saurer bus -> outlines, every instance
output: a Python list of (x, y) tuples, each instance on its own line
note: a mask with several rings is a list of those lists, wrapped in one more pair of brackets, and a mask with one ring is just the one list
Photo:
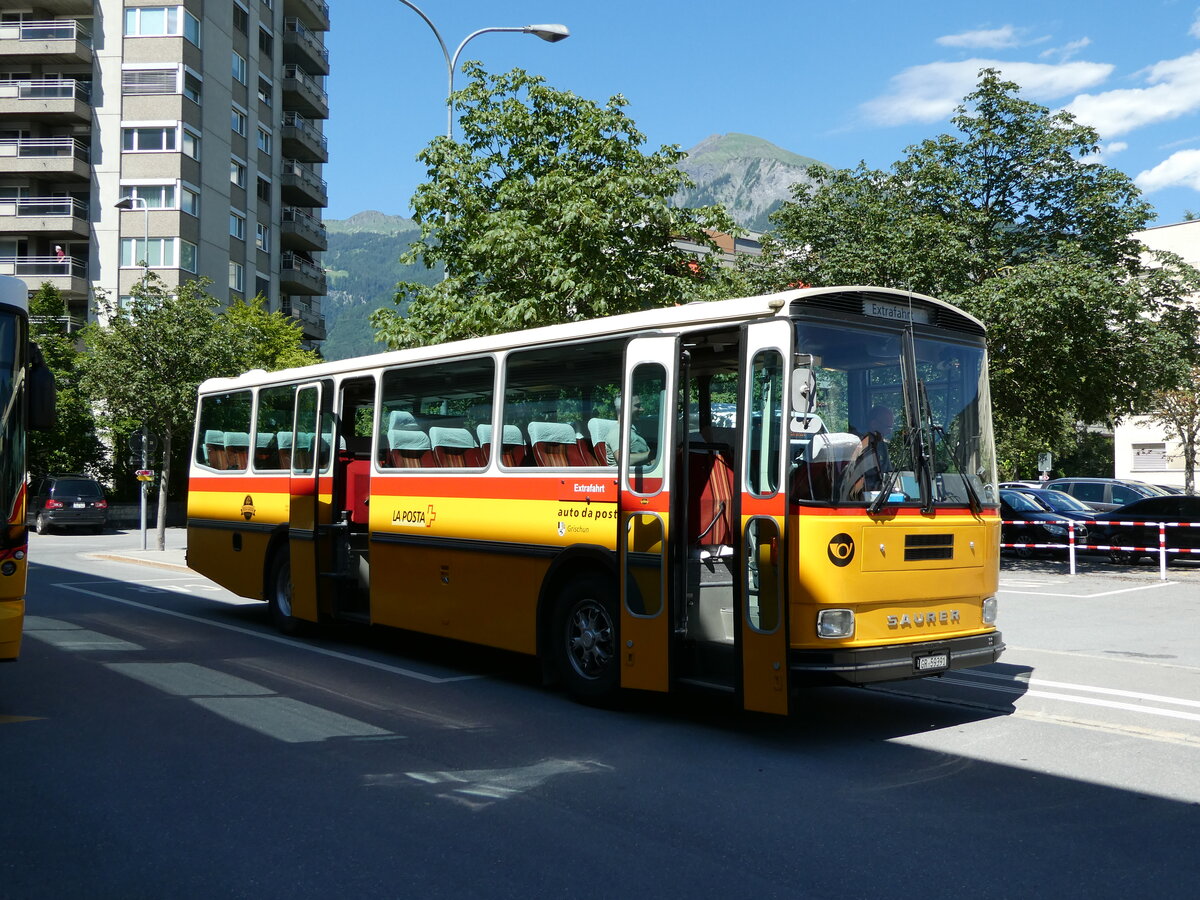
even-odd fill
[(0, 539), (0, 661), (13, 661), (19, 656), (24, 619), (27, 566), (26, 491), (26, 436), (28, 428), (47, 428), (52, 424), (54, 412), (53, 378), (41, 360), (40, 352), (29, 342), (28, 291), (24, 282), (11, 276), (0, 276), (0, 510), (4, 517)]
[(729, 692), (747, 709), (785, 715), (802, 684), (856, 684), (921, 677), (994, 662), (1004, 647), (996, 625), (1000, 522), (984, 331), (980, 321), (937, 299), (878, 287), (797, 289), (766, 296), (693, 304), (207, 382), (200, 387), (188, 502), (188, 564), (232, 592), (265, 601), (281, 630), (337, 619), (389, 626), (538, 656), (548, 677), (579, 698), (598, 702), (626, 688), (662, 692), (688, 684)]

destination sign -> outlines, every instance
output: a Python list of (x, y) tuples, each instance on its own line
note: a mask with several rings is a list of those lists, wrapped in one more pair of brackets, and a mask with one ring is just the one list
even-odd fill
[(866, 298), (863, 302), (863, 314), (872, 317), (919, 324), (930, 324), (931, 316), (928, 310), (905, 305), (888, 303)]

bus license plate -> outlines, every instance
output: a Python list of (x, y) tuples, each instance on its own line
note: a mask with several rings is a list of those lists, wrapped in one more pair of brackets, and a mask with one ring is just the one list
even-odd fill
[(949, 664), (949, 655), (948, 651), (934, 653), (915, 657), (915, 667), (917, 672), (925, 672), (943, 670), (948, 668)]

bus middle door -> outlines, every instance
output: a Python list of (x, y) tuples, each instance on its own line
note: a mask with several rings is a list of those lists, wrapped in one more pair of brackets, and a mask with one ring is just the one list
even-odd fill
[(785, 530), (788, 510), (787, 483), (789, 408), (787, 392), (792, 340), (792, 323), (782, 318), (744, 326), (739, 422), (742, 437), (741, 470), (738, 481), (741, 537), (739, 583), (735, 587), (739, 614), (735, 616), (741, 669), (742, 703), (747, 710), (787, 715), (789, 706), (787, 575)]
[(318, 382), (300, 386), (296, 393), (289, 490), (289, 546), (292, 587), (292, 616), (314, 623), (323, 607), (320, 572), (329, 568), (328, 527), (331, 521), (330, 476), (322, 477), (322, 472), (329, 470), (332, 418), (328, 411), (328, 386)]
[(621, 604), (620, 621), (621, 687), (665, 692), (669, 689), (671, 629), (669, 553), (671, 480), (674, 463), (679, 346), (676, 336), (634, 338), (627, 344), (620, 414), (618, 556)]

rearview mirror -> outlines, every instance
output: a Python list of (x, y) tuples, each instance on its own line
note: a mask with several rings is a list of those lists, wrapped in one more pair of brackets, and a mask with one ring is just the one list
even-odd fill
[(793, 371), (791, 389), (791, 404), (793, 412), (799, 415), (807, 415), (816, 407), (816, 379), (814, 371), (810, 368), (798, 368)]

